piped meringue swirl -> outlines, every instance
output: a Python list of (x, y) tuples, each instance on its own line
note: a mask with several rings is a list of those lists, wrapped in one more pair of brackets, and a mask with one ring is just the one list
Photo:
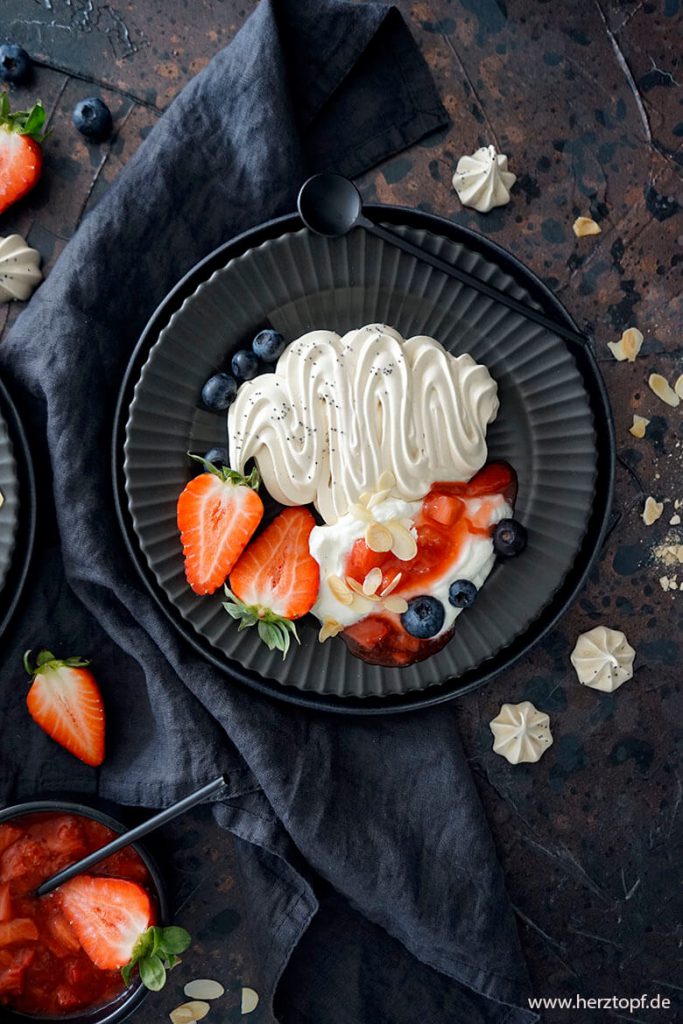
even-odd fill
[(242, 384), (228, 414), (230, 465), (241, 472), (252, 457), (256, 460), (268, 493), (284, 505), (314, 504), (327, 524), (337, 521), (383, 471), (391, 470), (396, 480), (394, 495), (409, 501), (424, 497), (434, 480), (466, 481), (483, 466), (487, 456), (486, 429), (498, 412), (497, 386), (485, 366), (476, 363), (470, 355), (451, 356), (434, 338), (419, 336), (404, 340), (397, 331), (376, 323), (343, 335), (316, 329), (288, 345), (273, 371)]

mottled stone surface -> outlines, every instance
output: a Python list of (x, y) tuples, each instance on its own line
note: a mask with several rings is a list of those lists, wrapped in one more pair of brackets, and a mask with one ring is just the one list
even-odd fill
[[(430, 65), (452, 119), (452, 127), (365, 175), (360, 184), (366, 198), (434, 211), (484, 233), (515, 253), (552, 286), (584, 329), (593, 335), (614, 408), (620, 464), (612, 531), (590, 582), (560, 626), (508, 675), (458, 703), (462, 731), (519, 917), (520, 931), (538, 993), (551, 996), (680, 995), (680, 915), (673, 895), (680, 856), (675, 847), (683, 788), (674, 752), (675, 723), (681, 719), (683, 593), (660, 585), (662, 577), (683, 585), (683, 564), (667, 564), (666, 546), (683, 543), (683, 528), (668, 523), (683, 496), (683, 413), (660, 402), (647, 387), (648, 374), (659, 371), (672, 381), (683, 371), (683, 78), (679, 0), (602, 0), (568, 5), (532, 0), (398, 0)], [(16, 98), (42, 98), (51, 118), (45, 177), (32, 196), (0, 219), (0, 234), (18, 230), (43, 254), (48, 270), (90, 206), (108, 186), (176, 92), (237, 30), (254, 3), (224, 0), (3, 0), (0, 34), (20, 42), (40, 60), (33, 85)], [(203, 811), (168, 829), (179, 918), (199, 940), (155, 1004), (149, 1000), (136, 1019), (157, 1022), (182, 999), (182, 985), (193, 977), (215, 977), (229, 989), (210, 1019), (238, 1020), (240, 984), (258, 985), (258, 969), (248, 945), (249, 908), (242, 907), (230, 841)], [(577, 634), (599, 623), (623, 629), (638, 653), (635, 677), (613, 695), (579, 687), (568, 659)], [(461, 208), (450, 182), (458, 156), (490, 142), (507, 154), (518, 179), (510, 205), (483, 216)], [(492, 753), (488, 723), (503, 703), (527, 699), (550, 715), (555, 744), (538, 764), (513, 767)], [(106, 99), (116, 119), (116, 136), (102, 147), (83, 142), (69, 122), (75, 100), (94, 92)], [(636, 363), (615, 363), (606, 345), (629, 326), (639, 326), (646, 340)], [(605, 1011), (599, 1019), (669, 1022), (673, 1011)], [(648, 494), (665, 502), (663, 517), (646, 529), (639, 515)], [(578, 215), (593, 216), (603, 233), (577, 240), (570, 227)], [(584, 1024), (598, 1013), (547, 1011), (543, 1020)], [(628, 433), (634, 411), (652, 420), (644, 440)], [(0, 328), (17, 315), (16, 305), (0, 307)], [(249, 1019), (258, 1024), (271, 1019), (262, 1006)]]

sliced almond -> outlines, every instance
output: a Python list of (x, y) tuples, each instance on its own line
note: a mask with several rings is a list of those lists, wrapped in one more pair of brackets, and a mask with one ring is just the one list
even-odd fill
[(396, 480), (394, 474), (390, 471), (384, 470), (377, 481), (377, 490), (390, 490), (394, 488), (396, 484)]
[(674, 385), (674, 390), (679, 398), (683, 399), (683, 373), (677, 379)]
[(364, 504), (356, 503), (350, 506), (349, 512), (362, 522), (373, 523), (374, 519), (371, 513)]
[(343, 629), (342, 624), (333, 619), (325, 619), (318, 635), (318, 639), (320, 643), (324, 643), (327, 639), (338, 635)]
[(579, 216), (573, 224), (573, 230), (576, 237), (582, 237), (590, 235), (596, 235), (601, 233), (601, 229), (598, 223), (591, 218), (583, 216)]
[(382, 599), (389, 595), (395, 590), (399, 583), (402, 577), (402, 573), (398, 572), (391, 582), (384, 589), (380, 595)]
[(215, 980), (207, 979), (197, 979), (186, 984), (184, 988), (184, 993), (188, 998), (198, 1000), (210, 1000), (219, 998), (224, 995), (225, 991), (224, 986)]
[(397, 522), (393, 522), (390, 527), (393, 541), (391, 548), (393, 554), (399, 559), (403, 561), (408, 561), (415, 557), (417, 553), (417, 542), (414, 536), (404, 526)]
[(608, 347), (617, 361), (622, 361), (626, 360), (634, 362), (642, 346), (644, 339), (643, 334), (636, 328), (632, 327), (624, 331), (618, 342), (608, 342)]
[(368, 509), (375, 508), (389, 497), (391, 493), (391, 487), (378, 491), (373, 494), (368, 503)]
[(675, 526), (680, 525), (681, 521), (681, 517), (677, 512), (670, 518), (669, 523), (670, 525)]
[(649, 495), (646, 500), (642, 516), (643, 521), (646, 526), (651, 526), (660, 518), (663, 512), (663, 503), (657, 501)]
[(251, 988), (243, 986), (241, 994), (241, 1012), (243, 1016), (254, 1011), (258, 1005), (259, 1001), (259, 997), (257, 992)]
[(346, 577), (346, 583), (356, 596), (363, 598), (370, 602), (372, 602), (379, 599), (374, 594), (366, 593), (363, 586), (356, 580), (352, 577)]
[(345, 605), (351, 605), (353, 599), (353, 595), (346, 584), (337, 575), (330, 575), (327, 579), (327, 584), (334, 597), (341, 603)]
[(365, 535), (365, 540), (368, 547), (372, 550), (379, 553), (385, 552), (392, 549), (393, 539), (392, 533), (385, 525), (374, 522), (368, 526)]
[(632, 435), (637, 438), (644, 438), (646, 431), (646, 429), (650, 422), (650, 420), (637, 414), (633, 414), (633, 423), (629, 430)]
[(202, 1020), (209, 1013), (210, 1007), (210, 1003), (200, 1000), (194, 1000), (177, 1006), (169, 1015), (173, 1024), (191, 1024), (191, 1022)]
[(375, 567), (368, 572), (362, 586), (362, 592), (367, 596), (375, 595), (382, 581), (383, 575), (381, 569), (377, 567)]
[(400, 614), (404, 613), (408, 607), (408, 602), (403, 598), (395, 595), (391, 595), (382, 599), (383, 606), (388, 611)]
[(652, 373), (648, 379), (648, 385), (655, 395), (671, 407), (677, 407), (681, 400), (680, 396), (671, 388), (667, 380), (660, 374)]

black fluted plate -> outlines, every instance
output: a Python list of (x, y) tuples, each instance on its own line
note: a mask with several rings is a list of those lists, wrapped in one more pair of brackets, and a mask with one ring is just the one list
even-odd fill
[(28, 442), (17, 410), (4, 384), (0, 380), (0, 488), (4, 501), (0, 509), (0, 637), (4, 633), (17, 607), (26, 582), (35, 537), (36, 517), (36, 501), (34, 475)]
[[(179, 288), (142, 338), (121, 403), (125, 426), (123, 461), (127, 528), (141, 573), (169, 615), (200, 650), (234, 674), (280, 695), (352, 710), (391, 709), (436, 700), (471, 687), (505, 667), (536, 640), (566, 606), (586, 573), (602, 536), (611, 493), (613, 466), (611, 422), (602, 384), (592, 355), (358, 228), (341, 239), (322, 239), (305, 230), (291, 217), (217, 253)], [(317, 327), (342, 333), (374, 321), (389, 324), (403, 335), (430, 334), (456, 355), (465, 351), (487, 366), (499, 385), (500, 413), (488, 432), (489, 458), (506, 460), (516, 468), (519, 481), (517, 514), (529, 530), (529, 546), (522, 558), (496, 566), (473, 607), (458, 618), (454, 637), (439, 654), (404, 669), (370, 666), (351, 656), (340, 638), (317, 643), (318, 623), (309, 616), (300, 626), (301, 644), (284, 659), (261, 644), (254, 630), (240, 631), (222, 609), (221, 594), (199, 599), (186, 584), (176, 522), (176, 499), (192, 473), (185, 453), (225, 443), (225, 418), (200, 409), (200, 389), (205, 380), (267, 323), (291, 339)], [(570, 319), (527, 270), (488, 241), (440, 220), (400, 210), (377, 207), (370, 211), (376, 220), (389, 221), (413, 241), (522, 300), (540, 303), (550, 314)]]

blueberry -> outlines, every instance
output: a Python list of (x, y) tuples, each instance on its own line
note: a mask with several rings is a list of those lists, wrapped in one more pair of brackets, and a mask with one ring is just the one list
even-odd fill
[(493, 536), (493, 545), (495, 553), (503, 557), (514, 557), (520, 554), (527, 546), (527, 531), (521, 523), (513, 519), (502, 519), (495, 528)]
[(440, 631), (444, 623), (445, 613), (443, 604), (433, 596), (424, 595), (412, 599), (409, 603), (407, 609), (401, 616), (401, 621), (406, 631), (411, 635), (417, 638), (424, 639), (433, 637)]
[(232, 372), (237, 379), (244, 380), (249, 380), (257, 375), (259, 366), (257, 357), (251, 352), (247, 350), (239, 350), (233, 357), (231, 363)]
[(253, 340), (252, 347), (254, 354), (265, 362), (271, 363), (276, 362), (286, 347), (286, 342), (283, 336), (278, 332), (272, 329), (264, 329), (257, 334)]
[(472, 581), (464, 579), (453, 581), (449, 588), (449, 603), (457, 608), (467, 608), (473, 604), (478, 593), (478, 589)]
[(218, 373), (207, 380), (202, 389), (201, 394), (202, 402), (207, 409), (214, 412), (221, 412), (227, 409), (235, 397), (237, 390), (237, 385), (234, 378), (225, 373)]
[(28, 54), (21, 46), (14, 44), (5, 44), (0, 46), (0, 77), (3, 81), (18, 85), (24, 84), (30, 78), (32, 63)]
[(229, 467), (229, 458), (227, 449), (224, 447), (213, 447), (203, 454), (203, 458), (209, 462), (216, 466), (221, 466)]
[(108, 107), (99, 97), (89, 97), (78, 102), (73, 110), (72, 121), (77, 130), (88, 139), (95, 142), (102, 142), (111, 134), (113, 126), (112, 117)]

